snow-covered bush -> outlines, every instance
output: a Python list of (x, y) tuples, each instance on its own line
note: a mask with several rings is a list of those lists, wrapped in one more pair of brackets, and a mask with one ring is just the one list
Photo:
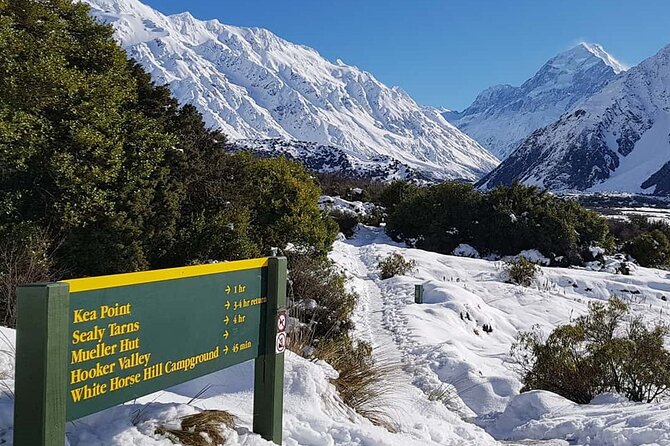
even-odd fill
[(380, 261), (378, 267), (380, 271), (380, 275), (381, 279), (387, 279), (399, 275), (404, 275), (412, 271), (416, 266), (416, 262), (413, 260), (406, 260), (400, 253), (393, 253), (392, 255)]
[(633, 401), (650, 403), (670, 391), (670, 352), (664, 347), (664, 339), (670, 332), (667, 325), (647, 326), (640, 317), (629, 318), (630, 308), (622, 301), (613, 297), (607, 304), (591, 303), (588, 315), (579, 317), (573, 324), (559, 326), (544, 340), (538, 329), (521, 333), (512, 348), (512, 355), (520, 366), (524, 375), (524, 391), (535, 390), (548, 390), (580, 404), (589, 403), (596, 395), (606, 392), (616, 392)]
[(461, 257), (480, 258), (480, 254), (476, 249), (471, 246), (467, 244), (461, 244), (456, 247), (452, 253), (453, 255)]

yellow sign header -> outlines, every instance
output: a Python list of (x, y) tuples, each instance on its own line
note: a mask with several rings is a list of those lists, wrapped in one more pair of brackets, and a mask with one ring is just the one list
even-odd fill
[(255, 259), (199, 265), (187, 267), (182, 267), (138, 272), (78, 279), (66, 280), (61, 282), (69, 284), (69, 292), (73, 293), (147, 283), (200, 276), (213, 274), (259, 268), (268, 266), (268, 258)]

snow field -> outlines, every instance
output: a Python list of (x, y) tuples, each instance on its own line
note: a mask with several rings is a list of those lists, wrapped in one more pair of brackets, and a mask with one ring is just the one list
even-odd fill
[[(544, 391), (520, 395), (521, 378), (510, 357), (509, 350), (518, 332), (528, 330), (538, 324), (547, 335), (555, 326), (567, 323), (587, 311), (589, 302), (606, 300), (611, 296), (618, 296), (627, 301), (636, 314), (641, 314), (649, 321), (667, 321), (668, 303), (664, 299), (670, 292), (670, 275), (664, 271), (636, 267), (631, 277), (585, 269), (544, 268), (533, 286), (528, 288), (504, 283), (503, 262), (448, 256), (403, 247), (388, 240), (381, 229), (362, 226), (354, 240), (338, 240), (331, 256), (350, 277), (349, 284), (362, 296), (359, 311), (366, 312), (379, 308), (379, 317), (357, 317), (358, 334), (378, 346), (388, 346), (389, 337), (394, 342), (410, 382), (430, 400), (435, 395), (447, 395), (443, 403), (452, 410), (484, 427), (499, 440), (569, 440), (570, 444), (611, 445), (670, 444), (669, 429), (663, 417), (670, 418), (669, 403), (644, 405), (619, 402), (594, 406), (578, 406), (559, 396)], [(376, 270), (378, 262), (396, 252), (417, 263), (414, 273), (381, 281)], [(425, 285), (424, 305), (413, 304), (414, 287), (417, 283)], [(487, 334), (481, 329), (484, 324), (490, 325), (494, 332)], [(371, 294), (367, 291), (372, 287), (381, 292)], [(453, 387), (457, 395), (448, 390)]]

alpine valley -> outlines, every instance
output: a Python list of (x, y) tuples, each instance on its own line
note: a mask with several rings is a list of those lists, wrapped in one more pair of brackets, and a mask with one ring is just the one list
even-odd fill
[(310, 160), (309, 167), (318, 171), (342, 170), (351, 174), (378, 178), (419, 177), (435, 180), (446, 179), (476, 180), (493, 169), (499, 161), (474, 140), (446, 121), (438, 109), (420, 106), (400, 88), (385, 86), (369, 73), (339, 61), (328, 61), (311, 48), (288, 42), (264, 29), (229, 26), (215, 20), (201, 21), (186, 13), (167, 16), (135, 0), (85, 0), (90, 6), (95, 17), (114, 26), (117, 38), (130, 55), (142, 65), (159, 84), (167, 84), (179, 102), (195, 104), (209, 126), (219, 128), (233, 140), (246, 140), (241, 144), (245, 148), (266, 153), (269, 147), (282, 148), (292, 147)]

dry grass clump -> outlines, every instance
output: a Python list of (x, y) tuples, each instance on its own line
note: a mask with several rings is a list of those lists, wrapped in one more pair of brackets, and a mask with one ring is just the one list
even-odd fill
[(0, 324), (6, 327), (16, 327), (16, 312), (17, 306), (16, 289), (19, 285), (40, 282), (48, 282), (54, 280), (58, 274), (54, 269), (53, 252), (53, 244), (45, 230), (37, 230), (19, 237), (7, 237), (0, 241)]
[(375, 359), (372, 354), (372, 347), (364, 342), (354, 342), (348, 337), (323, 341), (317, 348), (315, 356), (327, 362), (339, 372), (339, 376), (333, 382), (343, 402), (374, 424), (385, 428), (391, 432), (398, 432), (398, 424), (390, 410), (394, 406), (393, 401), (398, 385), (401, 369), (401, 365), (395, 362), (382, 353)]
[(182, 444), (186, 446), (205, 446), (222, 445), (226, 442), (226, 438), (222, 435), (221, 430), (222, 425), (232, 429), (235, 425), (236, 420), (235, 416), (226, 411), (214, 410), (206, 410), (195, 414), (183, 417), (181, 420), (181, 429), (177, 429), (165, 427), (160, 427), (155, 431), (159, 434), (164, 435), (176, 443)]

